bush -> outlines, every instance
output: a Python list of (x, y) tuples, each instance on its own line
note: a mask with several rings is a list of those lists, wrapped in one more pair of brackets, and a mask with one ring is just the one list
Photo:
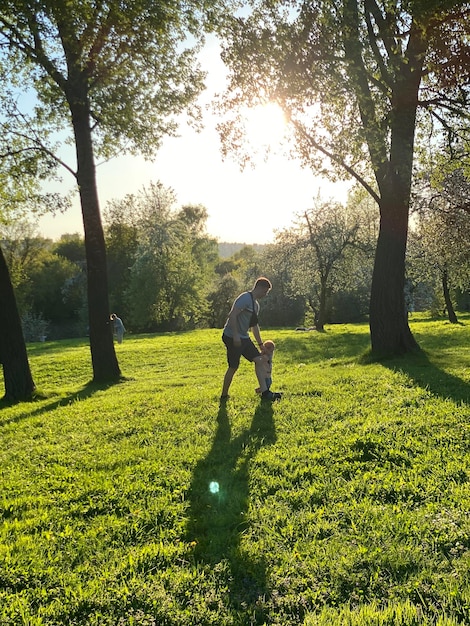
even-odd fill
[(26, 342), (45, 341), (49, 330), (49, 322), (43, 319), (41, 314), (38, 315), (28, 312), (22, 316), (22, 325), (24, 338)]

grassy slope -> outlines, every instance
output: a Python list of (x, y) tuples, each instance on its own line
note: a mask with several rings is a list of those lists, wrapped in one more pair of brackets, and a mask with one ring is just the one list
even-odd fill
[(470, 319), (458, 326), (416, 318), (411, 327), (428, 356), (379, 364), (361, 364), (360, 356), (368, 347), (368, 327), (361, 325), (332, 326), (324, 334), (277, 330), (263, 332), (278, 345), (274, 367), (275, 388), (285, 391), (285, 399), (273, 406), (259, 405), (252, 366), (244, 362), (234, 381), (230, 402), (219, 407), (218, 397), (225, 365), (219, 331), (199, 331), (174, 335), (127, 337), (117, 350), (126, 381), (103, 390), (90, 386), (89, 346), (79, 342), (38, 343), (29, 348), (33, 376), (44, 397), (36, 402), (0, 409), (0, 467), (2, 482), (0, 501), (0, 625), (13, 625), (225, 625), (276, 624), (285, 626), (465, 624), (470, 616), (470, 420), (469, 399)]

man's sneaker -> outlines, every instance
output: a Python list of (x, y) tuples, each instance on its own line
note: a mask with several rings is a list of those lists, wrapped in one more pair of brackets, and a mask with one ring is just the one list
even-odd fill
[(261, 395), (261, 400), (266, 400), (271, 402), (282, 399), (282, 394), (278, 392), (273, 392), (269, 390), (265, 390)]

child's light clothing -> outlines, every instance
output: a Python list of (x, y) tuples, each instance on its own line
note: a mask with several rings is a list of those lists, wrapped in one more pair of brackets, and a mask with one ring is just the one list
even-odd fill
[[(264, 368), (264, 374), (267, 390), (270, 390), (272, 383), (272, 369), (273, 355), (275, 347), (274, 343), (268, 339), (263, 345), (261, 349), (261, 362)], [(258, 387), (255, 391), (259, 394), (262, 390)]]

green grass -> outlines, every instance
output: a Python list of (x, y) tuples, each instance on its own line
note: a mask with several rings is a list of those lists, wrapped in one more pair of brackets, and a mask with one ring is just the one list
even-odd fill
[(284, 399), (270, 407), (260, 403), (254, 391), (256, 383), (252, 366), (242, 362), (225, 407), (218, 400), (226, 362), (219, 330), (129, 337), (116, 349), (125, 381), (103, 389), (89, 384), (91, 374), (89, 346), (76, 340), (29, 345), (30, 362), (41, 399), (0, 409), (0, 521), (0, 625), (173, 626), (206, 625), (403, 626), (468, 624), (470, 613), (470, 317), (458, 326), (414, 316), (410, 325), (425, 353), (409, 358), (364, 365), (362, 357), (370, 344), (367, 325), (333, 325), (324, 333), (273, 330), (262, 333), (277, 343), (274, 370), (275, 389), (284, 391)]

